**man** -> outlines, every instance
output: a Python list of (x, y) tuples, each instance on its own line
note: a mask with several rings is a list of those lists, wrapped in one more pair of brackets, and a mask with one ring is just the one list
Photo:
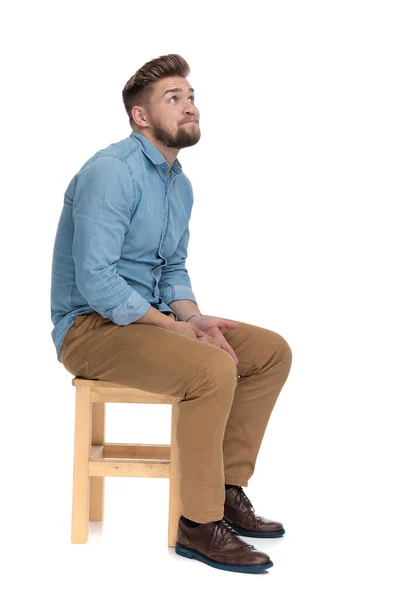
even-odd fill
[(181, 397), (177, 434), (180, 459), (182, 514), (179, 523), (176, 552), (220, 569), (256, 573), (272, 566), (270, 557), (239, 537), (279, 537), (285, 533), (282, 524), (257, 515), (243, 488), (248, 485), (271, 412), (290, 371), (292, 357), (289, 345), (278, 333), (242, 322), (201, 314), (185, 264), (189, 238), (189, 223), (193, 201), (192, 187), (177, 158), (180, 149), (196, 144), (200, 139), (199, 116), (193, 89), (186, 77), (190, 71), (187, 63), (180, 55), (170, 54), (148, 62), (128, 81), (123, 90), (123, 99), (132, 130), (130, 136), (99, 151), (84, 164), (68, 185), (54, 245), (51, 298), (52, 332), (58, 359), (71, 374), (85, 378), (112, 381), (156, 393)]

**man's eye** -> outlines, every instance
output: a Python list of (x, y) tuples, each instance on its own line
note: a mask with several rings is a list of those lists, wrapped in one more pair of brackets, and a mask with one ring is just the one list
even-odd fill
[[(193, 102), (195, 102), (195, 97), (193, 96), (191, 96), (189, 97), (193, 99)], [(176, 100), (177, 98), (177, 96), (174, 96), (170, 98), (170, 100), (175, 98)]]

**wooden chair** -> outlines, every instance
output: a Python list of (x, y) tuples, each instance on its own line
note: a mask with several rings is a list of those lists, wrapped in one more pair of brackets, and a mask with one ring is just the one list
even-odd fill
[[(72, 521), (71, 543), (86, 543), (88, 539), (89, 521), (102, 521), (104, 513), (104, 476), (169, 478), (169, 498), (168, 547), (175, 547), (179, 518), (181, 514), (179, 459), (178, 448), (176, 442), (176, 430), (179, 398), (163, 395), (157, 395), (133, 388), (113, 383), (74, 377), (72, 383), (76, 389), (73, 482)], [(171, 444), (161, 445), (105, 443), (105, 402), (168, 404), (172, 405), (171, 420)]]

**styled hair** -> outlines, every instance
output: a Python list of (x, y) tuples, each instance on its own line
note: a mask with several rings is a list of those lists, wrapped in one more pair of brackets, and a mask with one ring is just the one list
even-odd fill
[(129, 122), (132, 129), (137, 131), (137, 126), (132, 118), (131, 111), (134, 106), (139, 105), (147, 109), (150, 107), (150, 103), (154, 88), (155, 83), (159, 80), (166, 77), (175, 76), (187, 77), (190, 73), (190, 69), (188, 64), (183, 57), (177, 54), (169, 54), (161, 56), (146, 63), (126, 82), (122, 92), (122, 96), (125, 109), (129, 117)]

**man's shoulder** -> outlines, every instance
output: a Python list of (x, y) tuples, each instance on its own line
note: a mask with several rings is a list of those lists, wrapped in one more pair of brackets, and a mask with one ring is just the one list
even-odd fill
[(129, 164), (133, 160), (139, 156), (139, 146), (136, 140), (131, 136), (127, 137), (122, 139), (98, 150), (87, 162), (90, 162), (98, 158), (106, 158), (115, 159)]
[(139, 146), (136, 140), (131, 135), (116, 142), (113, 142), (97, 151), (92, 155), (83, 163), (77, 173), (79, 173), (85, 170), (90, 166), (96, 166), (92, 163), (103, 164), (103, 165), (108, 163), (116, 165), (124, 163), (129, 170), (131, 170), (132, 165), (136, 163), (140, 163), (140, 157)]

